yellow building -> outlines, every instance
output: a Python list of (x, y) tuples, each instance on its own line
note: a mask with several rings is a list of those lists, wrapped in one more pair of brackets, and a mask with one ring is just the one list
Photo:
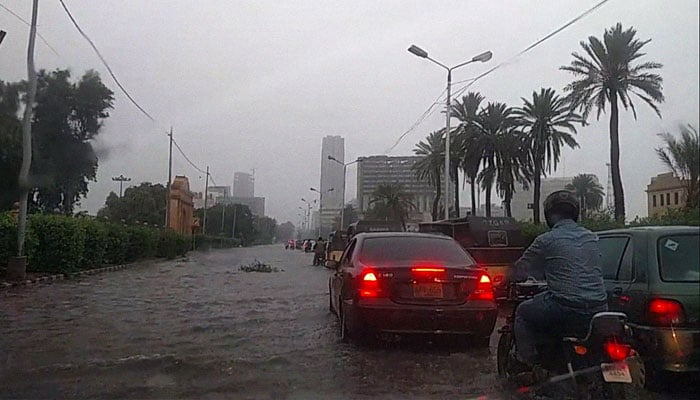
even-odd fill
[(169, 227), (177, 232), (187, 235), (192, 235), (195, 223), (194, 216), (193, 195), (190, 190), (188, 178), (184, 176), (176, 176), (171, 185), (170, 196), (170, 200)]
[(685, 207), (686, 203), (686, 187), (681, 179), (675, 176), (672, 172), (667, 172), (651, 178), (651, 183), (647, 186), (648, 210), (648, 216), (652, 217), (665, 214), (670, 209), (676, 209)]

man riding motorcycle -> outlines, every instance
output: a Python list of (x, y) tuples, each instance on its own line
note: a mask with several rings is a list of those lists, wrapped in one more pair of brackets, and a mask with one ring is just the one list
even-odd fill
[(544, 202), (544, 212), (549, 231), (537, 237), (515, 264), (511, 281), (522, 281), (531, 277), (547, 282), (547, 290), (520, 304), (516, 309), (514, 329), (516, 348), (515, 358), (522, 364), (522, 371), (532, 370), (541, 355), (537, 355), (537, 344), (541, 342), (541, 338), (562, 336), (566, 327), (585, 327), (596, 312), (607, 311), (607, 297), (600, 264), (600, 254), (597, 235), (577, 223), (580, 210), (579, 201), (573, 193), (561, 189), (549, 195)]

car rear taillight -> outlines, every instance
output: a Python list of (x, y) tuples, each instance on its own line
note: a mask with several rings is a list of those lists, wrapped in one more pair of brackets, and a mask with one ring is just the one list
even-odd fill
[(614, 337), (605, 342), (604, 347), (606, 353), (610, 358), (614, 362), (619, 362), (624, 360), (631, 355), (631, 346), (625, 343), (621, 343), (617, 340)]
[(368, 270), (363, 272), (359, 284), (359, 296), (363, 298), (372, 298), (383, 297), (383, 295), (377, 275), (374, 271)]
[(469, 295), (468, 300), (477, 300), (494, 301), (495, 299), (492, 284), (490, 279), (487, 274), (482, 274), (479, 279), (475, 288)]
[(683, 324), (685, 321), (685, 314), (682, 305), (678, 301), (665, 299), (654, 299), (649, 302), (648, 309), (648, 316), (651, 324), (657, 326), (669, 326)]

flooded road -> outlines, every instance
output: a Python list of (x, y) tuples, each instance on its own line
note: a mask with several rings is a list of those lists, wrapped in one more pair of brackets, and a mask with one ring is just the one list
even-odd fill
[[(277, 245), (195, 253), (183, 260), (158, 262), (114, 272), (51, 284), (0, 291), (0, 398), (104, 398), (293, 399), (321, 399), (406, 398), (429, 399), (501, 398), (495, 364), (495, 333), (489, 350), (418, 344), (365, 347), (339, 343), (337, 318), (329, 312), (327, 289), (329, 270), (311, 266), (312, 256)], [(257, 259), (281, 270), (273, 273), (245, 273), (238, 268)]]

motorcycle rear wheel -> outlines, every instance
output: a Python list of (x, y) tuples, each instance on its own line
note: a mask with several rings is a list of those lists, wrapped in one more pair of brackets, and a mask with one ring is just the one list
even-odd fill
[(514, 345), (514, 338), (512, 332), (505, 332), (500, 335), (497, 348), (497, 368), (499, 377), (506, 379), (510, 378), (510, 374), (508, 370), (511, 351)]

